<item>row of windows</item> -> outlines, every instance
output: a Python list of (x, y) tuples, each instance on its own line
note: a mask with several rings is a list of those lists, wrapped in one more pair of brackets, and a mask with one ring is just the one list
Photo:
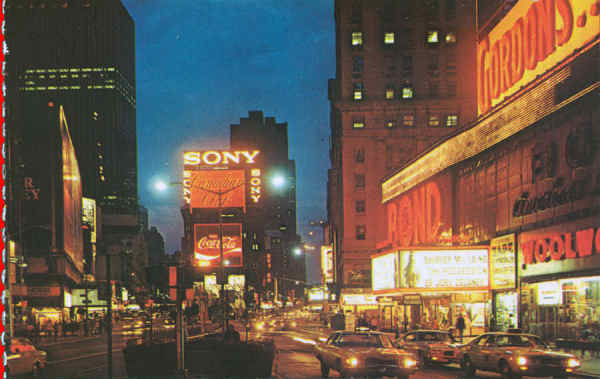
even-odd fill
[(116, 70), (114, 67), (99, 67), (95, 68), (69, 68), (47, 69), (27, 69), (25, 72), (29, 74), (34, 73), (53, 73), (60, 72), (58, 73), (67, 72), (98, 72), (105, 71), (112, 72)]
[[(458, 126), (458, 115), (454, 114), (448, 114), (444, 116), (440, 116), (439, 114), (429, 114), (427, 121), (427, 126), (432, 127), (454, 127)], [(385, 120), (384, 125), (387, 128), (393, 128), (399, 126), (408, 127), (412, 127), (416, 126), (416, 119), (413, 113), (402, 114), (400, 123), (392, 119)], [(352, 120), (352, 129), (363, 129), (367, 127), (364, 118), (360, 118)]]
[[(428, 60), (426, 68), (429, 75), (433, 77), (439, 77), (441, 68), (438, 55), (431, 55)], [(352, 67), (353, 79), (360, 79), (364, 69), (364, 58), (361, 56), (353, 56)], [(401, 68), (404, 72), (404, 76), (408, 77), (412, 76), (413, 66), (413, 61), (412, 56), (402, 56), (401, 61)], [(456, 74), (456, 55), (453, 53), (447, 55), (445, 68), (448, 74)], [(396, 65), (395, 58), (387, 55), (384, 59), (384, 71), (391, 73), (396, 70)]]
[[(442, 41), (449, 45), (454, 45), (457, 41), (456, 34), (453, 32), (448, 32), (444, 33), (440, 30), (436, 29), (431, 29), (426, 31), (424, 41), (426, 46), (438, 46)], [(408, 44), (412, 45), (412, 37), (406, 34), (412, 34), (412, 29), (406, 29), (401, 33), (389, 31), (383, 33), (382, 40), (384, 46), (388, 47), (392, 47), (400, 42), (398, 37), (403, 37), (402, 41), (402, 45), (404, 48)], [(353, 31), (351, 34), (351, 46), (354, 48), (362, 48), (364, 44), (365, 38), (364, 32), (360, 31)]]
[[(395, 100), (399, 99), (408, 100), (415, 98), (415, 92), (413, 86), (409, 84), (405, 84), (398, 89), (392, 85), (387, 85), (383, 94), (385, 100)], [(362, 82), (353, 82), (352, 99), (357, 102), (365, 100), (366, 96), (365, 88)], [(428, 83), (428, 97), (441, 97), (440, 85), (439, 81), (432, 81)], [(455, 82), (448, 82), (446, 85), (446, 91), (445, 96), (450, 97), (455, 97), (457, 94), (457, 86)]]

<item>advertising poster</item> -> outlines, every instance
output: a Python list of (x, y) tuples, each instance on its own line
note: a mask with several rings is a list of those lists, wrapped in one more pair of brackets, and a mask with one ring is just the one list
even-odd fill
[(91, 242), (96, 244), (96, 201), (93, 199), (83, 197), (82, 200), (82, 227), (91, 231)]
[[(195, 257), (201, 267), (220, 267), (220, 251), (219, 224), (194, 224), (194, 251)], [(222, 224), (223, 230), (222, 234), (223, 246), (223, 253), (224, 265), (227, 267), (242, 267), (243, 263), (242, 254), (242, 226), (238, 223), (228, 223)]]
[(79, 168), (63, 108), (60, 106), (60, 130), (62, 145), (62, 173), (63, 195), (63, 205), (64, 207), (63, 220), (64, 251), (68, 254), (79, 271), (83, 273), (83, 252), (82, 215), (82, 193), (81, 178)]
[(391, 289), (396, 288), (397, 254), (395, 253), (391, 253), (385, 255), (379, 256), (372, 259), (372, 286), (373, 290)]
[(490, 285), (492, 289), (514, 289), (516, 284), (515, 276), (516, 278), (515, 239), (515, 234), (511, 234), (501, 237), (492, 239), (490, 243)]
[(332, 283), (334, 280), (334, 267), (333, 250), (330, 245), (325, 245), (321, 247), (321, 262), (322, 276), (324, 283)]
[(245, 187), (245, 174), (244, 170), (199, 170), (188, 172), (184, 189), (188, 195), (191, 208), (219, 208), (219, 199), (221, 202), (221, 207), (225, 208), (232, 207), (240, 207), (245, 208), (246, 201), (245, 196), (246, 192)]
[(449, 288), (487, 288), (489, 283), (488, 270), (488, 253), (487, 249), (471, 250), (438, 250), (430, 251), (426, 250), (400, 251), (398, 264), (399, 288), (417, 288), (426, 289)]

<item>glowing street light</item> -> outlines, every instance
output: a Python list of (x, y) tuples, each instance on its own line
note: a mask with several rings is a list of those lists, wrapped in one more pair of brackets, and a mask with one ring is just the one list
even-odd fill
[(154, 184), (154, 188), (159, 192), (163, 192), (167, 190), (168, 186), (168, 184), (161, 180), (157, 180)]
[(293, 249), (293, 251), (296, 256), (300, 256), (302, 254), (302, 250), (299, 248), (297, 247)]
[(278, 189), (279, 189), (283, 188), (286, 183), (286, 180), (284, 176), (280, 174), (276, 174), (276, 175), (272, 177), (271, 182), (274, 187)]

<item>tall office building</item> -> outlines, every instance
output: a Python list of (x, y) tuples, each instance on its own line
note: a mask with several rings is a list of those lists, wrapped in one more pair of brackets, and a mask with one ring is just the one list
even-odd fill
[(263, 111), (250, 111), (247, 118), (241, 118), (239, 124), (230, 125), (230, 145), (233, 150), (253, 148), (261, 151), (262, 173), (263, 182), (262, 191), (262, 205), (258, 210), (248, 212), (246, 216), (250, 239), (250, 249), (255, 256), (248, 255), (248, 264), (256, 271), (260, 272), (266, 288), (274, 288), (274, 281), (278, 281), (278, 293), (288, 295), (291, 289), (298, 289), (295, 280), (305, 281), (305, 260), (303, 254), (298, 255), (295, 251), (299, 243), (297, 232), (296, 197), (296, 184), (295, 161), (289, 159), (287, 123), (277, 123), (274, 117), (264, 117)]
[(410, 0), (401, 2), (390, 0), (335, 0), (336, 54), (336, 77), (329, 82), (329, 96), (331, 107), (331, 167), (328, 178), (328, 206), (329, 238), (335, 253), (336, 281), (340, 287), (370, 287), (371, 278), (369, 256), (376, 252), (376, 242), (385, 239), (386, 229), (379, 181), (445, 137), (456, 132), (464, 125), (474, 121), (476, 113), (476, 41), (474, 0)]
[(6, 37), (8, 45), (7, 66), (7, 123), (14, 168), (19, 166), (19, 143), (21, 139), (18, 112), (27, 109), (30, 101), (35, 98), (62, 105), (69, 116), (69, 124), (81, 172), (84, 197), (95, 199), (105, 214), (137, 214), (137, 162), (134, 22), (120, 0), (8, 0), (6, 6)]

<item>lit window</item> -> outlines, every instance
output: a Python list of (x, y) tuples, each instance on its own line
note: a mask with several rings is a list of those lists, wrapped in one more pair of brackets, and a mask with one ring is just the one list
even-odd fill
[(386, 32), (384, 35), (384, 43), (387, 45), (391, 45), (395, 43), (395, 34), (392, 32)]
[(385, 97), (387, 100), (394, 99), (395, 95), (395, 92), (393, 87), (387, 87), (385, 93)]
[(357, 225), (356, 228), (356, 239), (359, 240), (365, 240), (366, 238), (366, 226), (364, 225)]
[(446, 119), (446, 127), (454, 127), (458, 125), (458, 116), (453, 114), (452, 115), (448, 115)]
[(355, 83), (353, 87), (353, 99), (358, 101), (363, 99), (363, 88), (362, 83)]
[(408, 127), (413, 127), (415, 124), (415, 118), (414, 114), (404, 114), (402, 117), (403, 126)]
[(354, 120), (353, 121), (352, 127), (355, 129), (360, 129), (365, 127), (365, 123), (363, 119), (360, 120), (358, 119)]
[(387, 120), (385, 124), (386, 127), (388, 128), (392, 128), (396, 125), (395, 124), (394, 120)]
[(362, 46), (363, 42), (363, 36), (362, 32), (352, 32), (352, 46), (357, 46), (355, 47)]
[(450, 32), (446, 34), (445, 38), (445, 42), (449, 44), (457, 43), (456, 42), (456, 35), (454, 33)]
[(409, 86), (407, 86), (402, 88), (402, 98), (405, 99), (412, 99), (414, 95), (413, 90), (413, 88)]
[(437, 30), (430, 30), (428, 31), (427, 32), (427, 43), (431, 44), (435, 44), (440, 42), (439, 39), (439, 31)]
[(429, 115), (428, 124), (429, 127), (439, 127), (440, 125), (440, 119), (438, 115)]

